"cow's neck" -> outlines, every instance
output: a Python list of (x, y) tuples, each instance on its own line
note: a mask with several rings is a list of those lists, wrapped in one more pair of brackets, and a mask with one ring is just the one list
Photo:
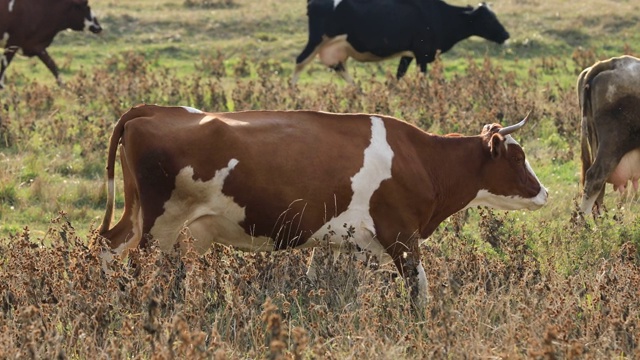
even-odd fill
[(429, 174), (434, 177), (433, 186), (436, 204), (430, 221), (423, 230), (423, 236), (427, 236), (434, 231), (437, 225), (456, 212), (466, 207), (477, 195), (479, 190), (483, 189), (482, 168), (487, 161), (482, 139), (478, 136), (466, 137), (445, 137), (437, 136), (432, 139), (431, 143), (428, 147), (438, 154), (437, 161), (429, 157), (423, 158), (423, 163)]

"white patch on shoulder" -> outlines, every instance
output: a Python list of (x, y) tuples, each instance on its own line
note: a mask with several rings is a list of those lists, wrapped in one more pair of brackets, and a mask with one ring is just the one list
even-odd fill
[(334, 0), (334, 9), (343, 1), (341, 0)]
[(222, 191), (225, 180), (238, 163), (238, 159), (231, 159), (225, 168), (217, 170), (213, 178), (207, 181), (193, 180), (194, 170), (191, 166), (184, 167), (175, 178), (175, 188), (170, 198), (164, 205), (164, 213), (156, 219), (155, 223), (150, 233), (154, 239), (158, 239), (159, 247), (164, 251), (171, 251), (176, 243), (188, 236), (194, 237), (193, 247), (201, 255), (208, 250), (213, 242), (233, 246), (245, 251), (274, 251), (274, 242), (268, 237), (254, 237), (245, 233), (244, 229), (239, 225), (246, 217), (244, 208), (235, 203), (233, 197), (224, 195)]
[(16, 0), (11, 0), (8, 5), (8, 11), (11, 12), (12, 12), (14, 7), (15, 1)]
[(4, 47), (8, 41), (9, 39), (9, 34), (8, 32), (4, 32), (2, 38), (0, 38), (0, 47)]
[(383, 119), (371, 115), (372, 129), (371, 142), (364, 152), (364, 162), (362, 168), (351, 179), (354, 194), (348, 207), (344, 212), (331, 219), (312, 235), (307, 246), (313, 246), (328, 242), (333, 249), (350, 251), (348, 243), (356, 246), (358, 250), (365, 251), (377, 257), (379, 261), (389, 262), (391, 258), (375, 237), (375, 227), (370, 212), (370, 199), (383, 181), (391, 178), (392, 161), (394, 154), (386, 139), (386, 130)]
[(204, 112), (198, 109), (191, 107), (186, 106), (182, 106), (182, 108), (183, 108), (190, 113), (199, 114), (204, 114)]

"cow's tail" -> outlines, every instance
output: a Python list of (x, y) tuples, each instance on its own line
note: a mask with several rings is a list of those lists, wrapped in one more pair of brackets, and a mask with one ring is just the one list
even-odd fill
[(103, 234), (109, 230), (113, 216), (115, 205), (115, 162), (118, 148), (124, 133), (125, 124), (129, 121), (139, 116), (139, 114), (135, 107), (131, 109), (121, 116), (114, 128), (109, 144), (106, 171), (107, 169), (107, 201), (105, 213), (100, 229), (100, 234)]
[(591, 96), (592, 88), (592, 83), (596, 76), (605, 71), (611, 70), (615, 68), (617, 63), (621, 58), (613, 58), (608, 60), (598, 62), (592, 66), (583, 70), (578, 79), (577, 87), (578, 97), (581, 113), (581, 160), (582, 164), (581, 179), (581, 185), (584, 187), (586, 179), (586, 173), (593, 163), (598, 149), (598, 138), (594, 126)]
[(592, 150), (596, 150), (590, 145), (591, 143), (590, 134), (595, 132), (590, 132), (589, 115), (591, 111), (591, 107), (590, 86), (586, 86), (585, 78), (590, 69), (588, 68), (583, 70), (579, 77), (577, 85), (578, 100), (580, 105), (581, 125), (581, 160), (582, 164), (581, 173), (581, 178), (580, 182), (582, 187), (584, 188), (586, 177), (586, 172), (590, 167), (593, 162), (593, 157)]

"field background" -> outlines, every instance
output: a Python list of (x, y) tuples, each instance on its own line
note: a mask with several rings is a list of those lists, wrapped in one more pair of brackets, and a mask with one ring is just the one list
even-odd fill
[[(61, 68), (65, 86), (60, 88), (39, 60), (16, 57), (6, 73), (6, 88), (0, 96), (0, 358), (335, 358), (640, 358), (640, 224), (636, 197), (614, 195), (609, 184), (605, 202), (607, 210), (598, 221), (575, 221), (574, 214), (579, 198), (579, 115), (574, 87), (578, 72), (595, 61), (623, 54), (640, 55), (640, 2), (629, 0), (554, 1), (500, 0), (491, 5), (511, 35), (509, 47), (500, 47), (478, 38), (463, 41), (430, 66), (427, 77), (419, 76), (414, 64), (401, 82), (394, 81), (397, 59), (377, 64), (347, 64), (364, 94), (316, 62), (309, 66), (294, 89), (288, 85), (295, 58), (306, 42), (306, 12), (304, 0), (103, 0), (90, 3), (104, 28), (103, 34), (61, 32), (48, 50)], [(95, 232), (104, 212), (106, 146), (115, 120), (130, 107), (143, 102), (192, 106), (211, 111), (254, 109), (312, 109), (343, 112), (374, 112), (394, 115), (434, 133), (477, 134), (485, 123), (511, 124), (533, 109), (531, 124), (516, 135), (541, 181), (551, 190), (549, 204), (541, 210), (508, 212), (474, 209), (451, 217), (422, 247), (431, 299), (423, 315), (412, 314), (403, 285), (389, 266), (374, 270), (346, 256), (327, 262), (315, 284), (303, 277), (309, 252), (302, 251), (268, 254), (245, 254), (218, 246), (206, 256), (171, 259), (153, 250), (131, 254), (138, 266), (115, 264), (113, 276), (102, 275), (96, 256), (102, 245)]]

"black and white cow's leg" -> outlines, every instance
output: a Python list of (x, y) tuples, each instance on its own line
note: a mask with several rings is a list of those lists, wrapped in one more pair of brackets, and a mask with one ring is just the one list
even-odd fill
[(4, 89), (4, 78), (5, 72), (16, 53), (19, 48), (14, 46), (10, 46), (5, 49), (5, 50), (1, 59), (0, 57), (0, 89)]
[(407, 71), (409, 66), (413, 60), (413, 57), (406, 56), (402, 56), (399, 63), (396, 76), (397, 80), (399, 80), (405, 75)]
[(585, 215), (591, 214), (595, 204), (596, 206), (596, 212), (599, 212), (604, 193), (606, 182), (617, 166), (624, 154), (619, 154), (617, 149), (612, 146), (618, 146), (618, 143), (614, 142), (614, 144), (601, 144), (597, 152), (594, 163), (587, 171), (585, 175), (585, 182), (582, 201), (580, 207), (580, 212)]
[(355, 85), (355, 82), (351, 76), (347, 71), (345, 64), (345, 62), (339, 62), (338, 64), (331, 67), (334, 70), (346, 81), (351, 85)]
[(291, 83), (294, 86), (297, 82), (300, 74), (306, 65), (313, 60), (319, 49), (319, 47), (323, 40), (324, 26), (324, 19), (314, 14), (309, 13), (309, 22), (308, 20), (309, 34), (307, 44), (300, 54), (296, 57), (296, 65), (292, 76)]
[(45, 49), (45, 50), (44, 50), (37, 54), (38, 58), (43, 62), (54, 76), (59, 86), (63, 85), (61, 80), (59, 76), (59, 71), (57, 66), (54, 61)]
[(427, 62), (425, 61), (422, 61), (418, 62), (418, 63), (420, 71), (423, 75), (426, 75), (427, 71)]

